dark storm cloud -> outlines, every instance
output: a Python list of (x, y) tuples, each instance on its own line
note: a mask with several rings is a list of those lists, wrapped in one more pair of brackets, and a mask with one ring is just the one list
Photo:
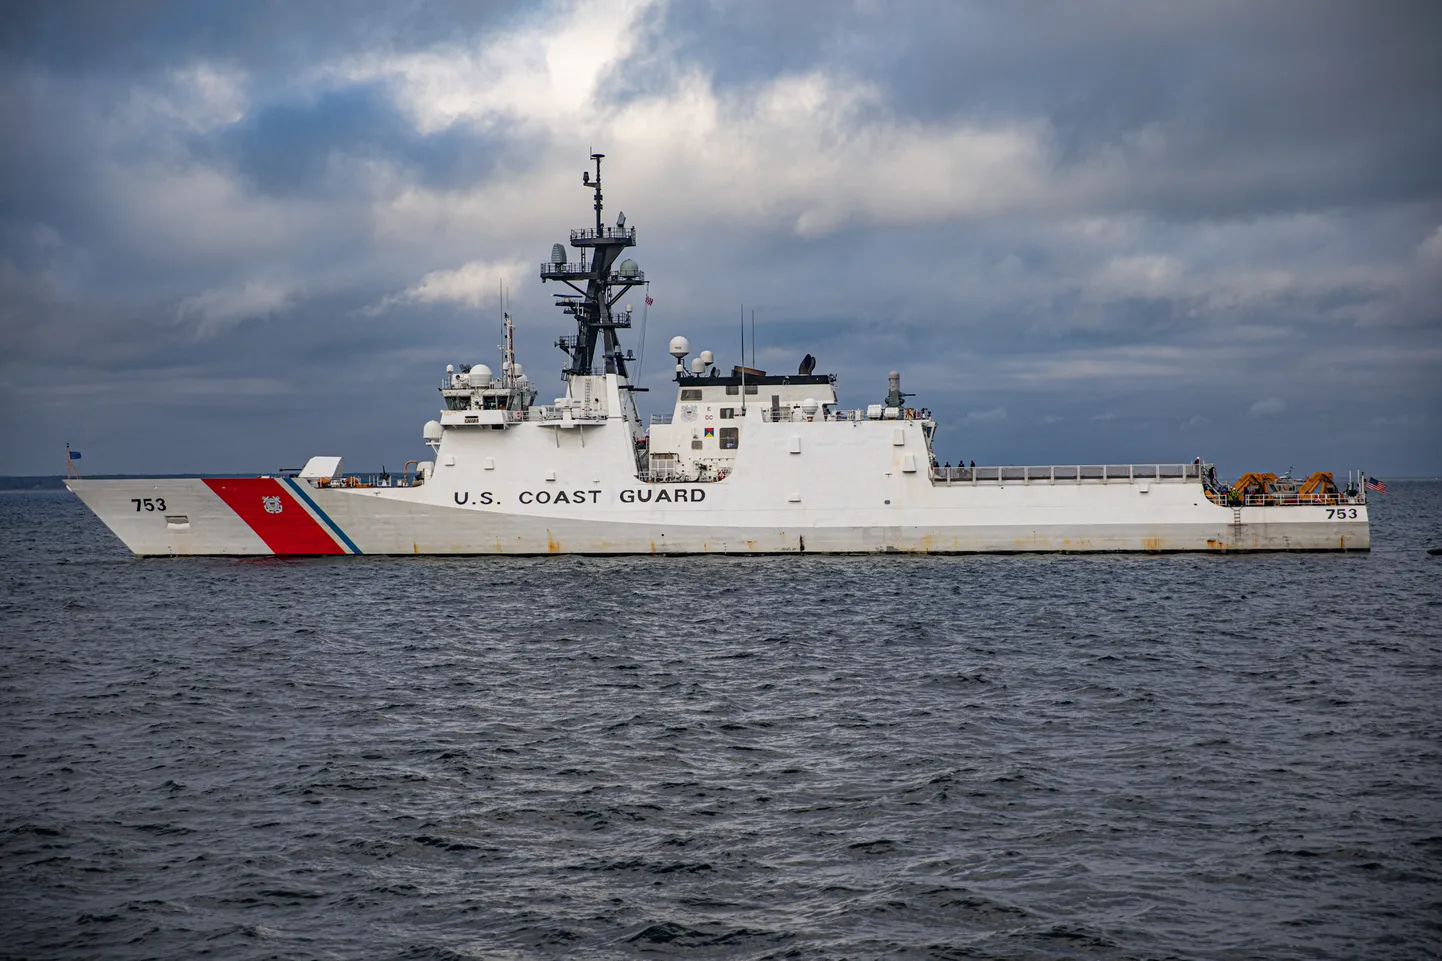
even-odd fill
[[(1442, 71), (1431, 40), (1442, 33), (1442, 8), (1424, 4), (656, 4), (648, 7), (315, 3), (299, 4), (12, 4), (0, 49), (0, 404), (5, 434), (0, 472), (39, 470), (52, 448), (83, 431), (88, 462), (118, 470), (266, 470), (325, 447), (367, 466), (412, 450), (440, 366), (493, 356), (495, 282), (510, 281), (525, 361), (547, 393), (556, 384), (558, 316), (528, 266), (591, 213), (575, 179), (588, 148), (611, 150), (607, 214), (624, 209), (643, 232), (638, 257), (655, 282), (645, 380), (665, 393), (664, 339), (679, 331), (734, 360), (741, 303), (757, 308), (762, 365), (786, 370), (809, 350), (839, 374), (847, 403), (874, 401), (892, 367), (944, 421), (941, 455), (1024, 461), (1220, 456), (1253, 466), (1351, 466), (1436, 471), (1442, 349)], [(592, 99), (587, 63), (603, 50)]]
[(166, 69), (188, 60), (221, 60), (277, 72), (294, 70), (338, 53), (381, 46), (413, 50), (500, 26), (518, 15), (515, 5), (477, 0), (414, 0), (392, 3), (357, 3), (350, 0), (308, 0), (302, 3), (196, 3), (191, 0), (19, 0), (6, 5), (6, 30), (0, 33), (0, 52), (9, 60), (60, 72), (124, 79)]
[(337, 178), (331, 160), (338, 154), (354, 160), (377, 160), (403, 167), (427, 185), (440, 188), (461, 187), (491, 175), (499, 152), (515, 147), (472, 130), (458, 127), (420, 136), (385, 89), (374, 83), (325, 93), (306, 103), (283, 102), (264, 106), (239, 123), (227, 127), (213, 137), (194, 137), (190, 145), (192, 154), (218, 166), (230, 165), (252, 189), (272, 196), (345, 194), (353, 186)]
[(1200, 4), (1071, 3), (1061, 1), (1014, 4), (900, 3), (856, 5), (849, 16), (822, 16), (802, 5), (777, 5), (745, 16), (735, 4), (676, 5), (666, 18), (686, 55), (707, 66), (721, 83), (746, 84), (823, 62), (877, 81), (909, 115), (925, 120), (1042, 116), (1049, 121), (1062, 164), (1083, 163), (1131, 138), (1148, 138), (1150, 163), (1108, 197), (1108, 205), (1186, 219), (1254, 215), (1279, 210), (1436, 198), (1442, 187), (1442, 126), (1436, 122), (1442, 67), (1434, 39), (1442, 33), (1442, 5), (1413, 2), (1356, 3)]

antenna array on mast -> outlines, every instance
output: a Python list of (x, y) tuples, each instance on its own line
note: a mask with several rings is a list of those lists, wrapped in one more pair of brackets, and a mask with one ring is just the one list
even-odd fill
[[(627, 376), (626, 359), (620, 348), (616, 330), (630, 327), (630, 315), (628, 311), (613, 312), (614, 305), (630, 288), (645, 284), (644, 274), (632, 259), (615, 263), (622, 251), (636, 243), (636, 230), (625, 226), (625, 215), (621, 214), (615, 227), (606, 227), (602, 220), (603, 202), (601, 178), (602, 153), (592, 153), (596, 173), (584, 170), (582, 183), (594, 191), (595, 227), (571, 230), (569, 244), (581, 251), (576, 262), (567, 262), (563, 244), (553, 244), (551, 261), (540, 265), (541, 281), (554, 280), (565, 284), (576, 293), (557, 295), (556, 305), (576, 319), (577, 334), (559, 339), (557, 345), (570, 356), (564, 372), (567, 377), (593, 374), (599, 339), (605, 372)], [(584, 252), (589, 248), (591, 252), (589, 263)]]

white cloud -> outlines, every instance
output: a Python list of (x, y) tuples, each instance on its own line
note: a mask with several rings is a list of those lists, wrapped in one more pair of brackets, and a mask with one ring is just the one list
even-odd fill
[(1007, 416), (1006, 408), (1001, 407), (997, 407), (984, 410), (971, 411), (966, 414), (965, 420), (969, 423), (976, 423), (995, 422), (1005, 420)]
[(505, 120), (549, 127), (559, 120), (570, 121), (592, 108), (598, 85), (608, 70), (630, 55), (647, 34), (642, 17), (658, 5), (654, 0), (599, 0), (559, 10), (555, 7), (539, 10), (530, 22), (476, 45), (453, 45), (400, 54), (379, 51), (321, 66), (318, 72), (321, 79), (351, 84), (387, 80), (395, 91), (397, 102), (412, 118), (419, 132), (431, 134), (463, 122), (483, 128)]
[(1158, 255), (1138, 255), (1112, 258), (1093, 275), (1088, 286), (1096, 294), (1105, 299), (1122, 299), (1135, 297), (1168, 298), (1176, 295), (1184, 274), (1182, 264), (1174, 257)]
[(318, 232), (322, 215), (314, 201), (298, 200), (288, 203), (249, 194), (242, 183), (227, 172), (195, 163), (180, 165), (150, 162), (136, 165), (108, 164), (102, 174), (113, 217), (124, 232), (136, 239), (131, 256), (146, 257), (158, 263), (196, 264), (203, 262), (226, 264), (244, 261), (253, 268), (256, 262), (307, 247), (306, 234)]
[(364, 314), (374, 316), (399, 304), (408, 303), (435, 303), (450, 302), (473, 308), (484, 307), (498, 302), (501, 284), (512, 289), (533, 265), (520, 261), (489, 262), (473, 261), (451, 270), (432, 271), (403, 291), (365, 308)]
[(1409, 262), (1401, 266), (1390, 291), (1390, 296), (1366, 306), (1359, 319), (1362, 326), (1395, 326), (1407, 324), (1437, 324), (1442, 318), (1442, 274), (1442, 226), (1438, 226), (1419, 244)]
[(283, 313), (292, 306), (293, 290), (280, 284), (264, 281), (254, 281), (238, 287), (209, 290), (181, 302), (177, 309), (177, 319), (184, 322), (195, 322), (197, 336), (210, 336), (247, 319)]
[(469, 46), (454, 45), (413, 54), (371, 53), (318, 67), (318, 81), (327, 85), (384, 82), (420, 133), (428, 134), (460, 124), (538, 137), (542, 152), (511, 183), (458, 192), (417, 187), (396, 198), (391, 229), (406, 235), (405, 221), (474, 217), (512, 222), (535, 213), (536, 203), (574, 176), (588, 144), (625, 160), (611, 184), (635, 183), (659, 211), (673, 211), (689, 220), (717, 218), (812, 236), (828, 233), (848, 222), (921, 223), (994, 214), (1044, 201), (1051, 155), (1049, 127), (1038, 120), (926, 123), (896, 115), (875, 85), (826, 69), (784, 74), (762, 83), (721, 94), (708, 76), (688, 64), (653, 59), (647, 68), (660, 74), (654, 93), (611, 101), (604, 81), (611, 71), (634, 67), (632, 56), (650, 37), (648, 23), (660, 21), (649, 1), (610, 0), (577, 6), (566, 16), (545, 15)]
[(246, 90), (248, 78), (243, 72), (207, 62), (198, 62), (170, 71), (159, 83), (135, 89), (117, 118), (127, 127), (143, 127), (156, 120), (183, 127), (197, 133), (236, 123), (245, 116), (248, 105)]
[(1195, 374), (1196, 365), (1202, 361), (1202, 352), (1173, 346), (1155, 345), (1091, 349), (1060, 352), (1008, 361), (999, 366), (1007, 370), (1015, 380), (1044, 386), (1061, 382), (1097, 380), (1118, 383), (1147, 378), (1169, 378)]
[(1258, 417), (1275, 416), (1285, 411), (1286, 405), (1283, 399), (1272, 397), (1259, 400), (1252, 404), (1248, 410), (1248, 417)]
[(1217, 265), (1202, 271), (1191, 269), (1179, 256), (1158, 254), (1115, 255), (1090, 275), (1083, 288), (1091, 299), (1105, 303), (1137, 298), (1171, 301), (1191, 315), (1236, 311), (1275, 303), (1289, 298), (1322, 296), (1336, 292), (1365, 290), (1380, 294), (1396, 282), (1390, 274), (1359, 266), (1339, 268), (1323, 264), (1306, 271), (1254, 265)]

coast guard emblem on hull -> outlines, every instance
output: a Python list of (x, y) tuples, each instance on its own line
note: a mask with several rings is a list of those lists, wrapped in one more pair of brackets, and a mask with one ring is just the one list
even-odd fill
[(682, 419), (687, 422), (694, 421), (697, 416), (697, 408), (692, 405), (686, 405), (681, 408)]
[(265, 511), (272, 514), (278, 514), (282, 512), (283, 508), (282, 499), (278, 496), (265, 496), (262, 500)]

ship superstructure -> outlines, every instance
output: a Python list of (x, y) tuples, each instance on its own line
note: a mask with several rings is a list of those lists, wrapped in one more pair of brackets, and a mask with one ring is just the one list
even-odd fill
[(841, 406), (835, 375), (817, 372), (814, 356), (801, 357), (796, 373), (771, 374), (742, 362), (726, 367), (679, 335), (670, 341), (676, 394), (672, 411), (641, 421), (630, 371), (635, 360), (619, 338), (632, 324), (625, 294), (647, 282), (636, 261), (623, 255), (638, 242), (635, 226), (603, 223), (600, 153), (581, 181), (594, 195), (595, 225), (573, 231), (540, 267), (540, 280), (566, 286), (555, 302), (576, 326), (562, 338), (564, 393), (545, 403), (515, 355), (512, 319), (506, 314), (499, 370), (483, 364), (448, 365), (440, 387), (443, 409), (421, 432), (430, 455), (408, 463), (400, 477), (347, 475), (340, 456), (316, 456), (302, 470), (252, 478), (68, 480), (69, 487), (137, 554), (421, 554), (917, 552), (1369, 550), (1366, 490), (1360, 482), (1340, 487), (1324, 472), (1302, 481), (1250, 473), (1229, 486), (1206, 463), (952, 467), (938, 464), (932, 444), (939, 425), (927, 409), (908, 404), (898, 372), (891, 371), (884, 396), (854, 408)]

